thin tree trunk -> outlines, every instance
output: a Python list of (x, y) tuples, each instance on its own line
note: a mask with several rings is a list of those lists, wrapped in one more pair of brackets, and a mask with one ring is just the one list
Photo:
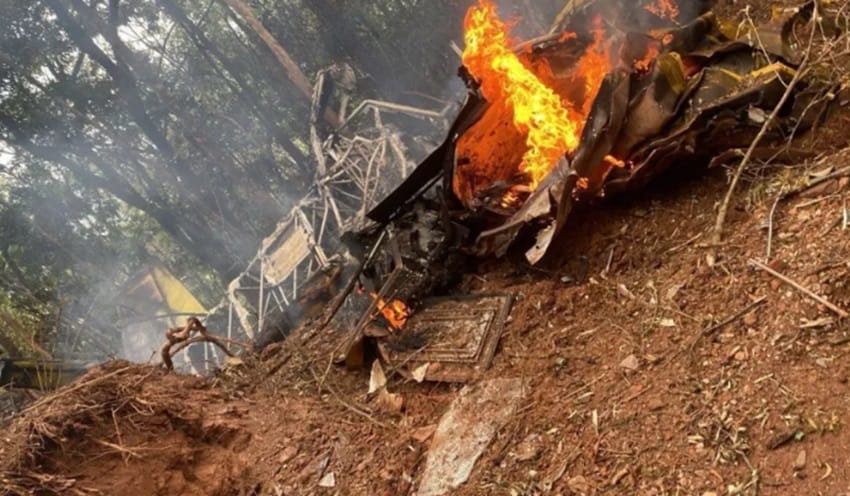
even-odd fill
[[(160, 5), (184, 30), (195, 45), (199, 52), (218, 73), (218, 68), (216, 62), (221, 65), (230, 77), (236, 82), (236, 86), (230, 88), (244, 102), (252, 108), (257, 116), (270, 130), (276, 141), (287, 153), (300, 168), (307, 170), (308, 159), (275, 122), (276, 120), (262, 104), (259, 95), (244, 77), (244, 70), (240, 69), (232, 60), (223, 54), (189, 18), (180, 6), (173, 0), (157, 0)], [(223, 74), (220, 75), (230, 87), (229, 79)]]
[[(308, 102), (312, 100), (313, 88), (311, 83), (288, 53), (256, 17), (250, 7), (242, 0), (223, 0), (235, 13), (241, 17), (274, 55), (277, 60), (284, 69), (288, 78), (297, 89), (302, 96), (306, 98)], [(335, 112), (328, 109), (325, 114), (326, 121), (334, 127), (339, 127), (339, 119)]]

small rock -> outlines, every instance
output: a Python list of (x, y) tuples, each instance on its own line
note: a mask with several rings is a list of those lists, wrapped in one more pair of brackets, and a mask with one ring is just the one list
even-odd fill
[(296, 456), (299, 450), (293, 446), (287, 446), (281, 453), (279, 457), (278, 462), (282, 465), (289, 461)]
[(542, 437), (538, 434), (530, 434), (518, 446), (515, 453), (515, 457), (517, 461), (522, 462), (533, 460), (537, 458), (541, 453), (543, 448), (542, 443)]
[(590, 493), (590, 486), (587, 480), (582, 476), (577, 476), (570, 479), (567, 484), (570, 490), (581, 495)]
[(633, 354), (625, 358), (620, 364), (620, 368), (626, 369), (632, 371), (637, 371), (640, 365), (637, 357)]
[(804, 469), (806, 465), (807, 461), (807, 454), (805, 450), (802, 450), (798, 455), (793, 464), (793, 471), (800, 471)]
[(768, 442), (766, 447), (770, 450), (774, 450), (790, 442), (795, 439), (797, 432), (796, 430), (788, 430), (775, 434)]
[(319, 481), (318, 486), (324, 488), (334, 488), (336, 485), (335, 480), (335, 476), (333, 472), (329, 472)]

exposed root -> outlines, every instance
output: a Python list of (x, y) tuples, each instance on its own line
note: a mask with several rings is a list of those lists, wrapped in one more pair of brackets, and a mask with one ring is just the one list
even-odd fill
[(125, 362), (113, 362), (91, 371), (72, 386), (45, 397), (31, 405), (9, 426), (0, 450), (0, 493), (15, 495), (45, 494), (50, 495), (90, 495), (99, 493), (88, 488), (86, 482), (74, 475), (56, 471), (51, 461), (56, 453), (84, 458), (120, 456), (125, 462), (142, 458), (152, 448), (128, 443), (126, 435), (146, 424), (160, 425), (163, 421), (185, 432), (200, 432), (202, 413), (190, 405), (205, 404), (214, 394), (209, 391), (206, 381), (199, 378), (174, 376), (157, 367), (131, 365)]
[[(235, 355), (215, 336), (208, 334), (205, 326), (196, 317), (189, 317), (184, 327), (180, 328), (171, 328), (166, 331), (166, 341), (160, 349), (160, 355), (164, 366), (169, 370), (174, 370), (173, 357), (174, 355), (194, 344), (204, 342), (210, 343), (216, 346), (229, 357), (233, 357)], [(193, 336), (194, 333), (198, 333), (198, 336)]]

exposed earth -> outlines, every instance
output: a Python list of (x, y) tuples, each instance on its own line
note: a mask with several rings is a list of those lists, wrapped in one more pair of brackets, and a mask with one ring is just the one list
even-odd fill
[[(637, 195), (584, 209), (574, 215), (559, 258), (537, 268), (528, 267), (519, 253), (502, 260), (482, 262), (466, 275), (460, 290), (471, 293), (510, 291), (518, 296), (492, 366), (480, 379), (515, 378), (522, 380), (524, 399), (475, 464), (470, 479), (452, 494), (793, 495), (850, 495), (850, 360), (850, 326), (832, 310), (750, 262), (761, 262), (841, 309), (850, 310), (850, 191), (846, 174), (805, 189), (807, 182), (850, 166), (849, 101), (840, 101), (827, 123), (794, 144), (813, 153), (813, 158), (793, 165), (753, 164), (733, 200), (722, 246), (708, 245), (720, 202), (728, 188), (729, 171), (719, 168), (700, 174), (670, 174)], [(252, 357), (211, 379), (181, 376), (150, 366), (107, 363), (70, 385), (35, 402), (0, 429), (0, 487), (5, 494), (206, 495), (386, 495), (415, 494), (434, 429), (463, 386), (415, 382), (390, 376), (388, 390), (404, 399), (400, 412), (368, 397), (369, 370), (352, 371), (329, 364), (340, 334), (329, 330), (297, 334), (262, 360)]]

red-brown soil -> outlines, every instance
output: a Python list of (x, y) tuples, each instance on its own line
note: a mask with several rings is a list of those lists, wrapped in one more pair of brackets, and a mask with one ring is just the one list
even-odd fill
[[(459, 494), (724, 494), (738, 487), (743, 495), (838, 494), (850, 490), (850, 468), (847, 464), (850, 330), (832, 312), (748, 263), (766, 257), (768, 214), (783, 180), (826, 168), (850, 166), (850, 152), (845, 151), (810, 164), (771, 172), (739, 193), (722, 247), (705, 246), (718, 203), (727, 186), (722, 170), (691, 178), (662, 180), (640, 197), (579, 211), (564, 246), (563, 263), (533, 270), (517, 259), (482, 264), (463, 284), (469, 292), (510, 291), (519, 295), (489, 377), (521, 377), (528, 383), (529, 401), (498, 435)], [(140, 365), (103, 379), (127, 364), (110, 364), (82, 379), (101, 381), (76, 390), (62, 390), (13, 423), (3, 435), (24, 445), (37, 431), (46, 441), (21, 465), (13, 465), (15, 442), (0, 447), (5, 468), (17, 473), (52, 474), (74, 482), (59, 495), (95, 488), (105, 494), (407, 494), (421, 469), (428, 444), (414, 439), (418, 429), (436, 424), (460, 388), (392, 379), (388, 389), (405, 397), (404, 412), (389, 415), (366, 401), (368, 373), (327, 366), (335, 340), (330, 331), (306, 339), (299, 335), (265, 364), (252, 362), (214, 381), (178, 376)], [(850, 309), (849, 232), (842, 223), (849, 190), (837, 181), (831, 187), (779, 202), (773, 220), (772, 267), (837, 305)], [(750, 305), (757, 297), (766, 299), (754, 311), (699, 339), (700, 333)], [(264, 368), (288, 356), (282, 370), (266, 379)], [(336, 489), (318, 488), (320, 476), (333, 472)], [(718, 254), (718, 263), (710, 268), (706, 260), (710, 252)], [(532, 458), (519, 462), (515, 453), (531, 450)]]

